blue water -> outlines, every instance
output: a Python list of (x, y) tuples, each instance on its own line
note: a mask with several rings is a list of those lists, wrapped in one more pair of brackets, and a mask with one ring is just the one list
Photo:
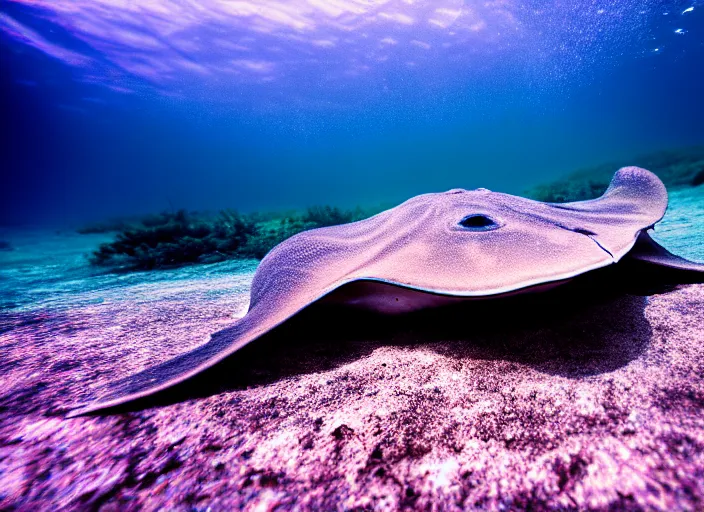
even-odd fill
[(348, 206), (398, 202), (418, 193), (461, 187), (486, 187), (513, 193), (575, 169), (656, 150), (704, 143), (704, 3), (700, 1), (502, 1), (302, 0), (290, 1), (214, 0), (7, 0), (0, 2), (0, 224), (63, 225), (115, 215), (137, 214), (174, 208), (200, 209), (281, 210), (321, 203)]

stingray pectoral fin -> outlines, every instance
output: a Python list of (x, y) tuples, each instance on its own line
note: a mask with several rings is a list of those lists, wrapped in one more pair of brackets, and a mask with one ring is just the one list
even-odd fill
[(95, 401), (76, 406), (67, 416), (72, 417), (90, 413), (113, 407), (154, 394), (190, 378), (221, 361), (271, 329), (291, 316), (290, 314), (274, 315), (264, 318), (251, 311), (235, 325), (212, 334), (208, 342), (191, 351), (127, 377), (108, 384), (104, 392)]
[(616, 172), (606, 192), (598, 199), (568, 203), (549, 203), (550, 208), (555, 210), (554, 222), (588, 235), (617, 262), (630, 251), (640, 232), (658, 222), (663, 216), (666, 210), (668, 201), (666, 188), (658, 177), (649, 171), (636, 167), (624, 167)]
[(671, 253), (655, 241), (646, 231), (642, 231), (639, 235), (634, 246), (628, 253), (627, 258), (641, 261), (667, 268), (690, 272), (700, 275), (698, 281), (704, 281), (704, 264), (691, 261)]

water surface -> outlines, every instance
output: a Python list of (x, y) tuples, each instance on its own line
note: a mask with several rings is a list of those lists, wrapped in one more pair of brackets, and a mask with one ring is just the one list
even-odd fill
[(294, 1), (156, 0), (129, 3), (121, 0), (9, 0), (0, 4), (0, 95), (2, 103), (0, 222), (60, 225), (114, 215), (136, 214), (175, 208), (200, 209), (280, 210), (324, 202), (344, 206), (397, 202), (418, 193), (480, 186), (513, 193), (576, 168), (666, 148), (700, 144), (704, 141), (704, 31), (704, 7), (700, 1), (516, 1), (298, 0)]

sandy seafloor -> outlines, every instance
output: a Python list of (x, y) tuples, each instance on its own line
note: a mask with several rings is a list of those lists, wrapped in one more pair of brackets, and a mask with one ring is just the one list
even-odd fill
[[(496, 325), (467, 316), (449, 318), (460, 325), (424, 328), (401, 321), (378, 331), (364, 329), (364, 316), (346, 322), (344, 314), (326, 322), (313, 315), (239, 353), (208, 374), (154, 401), (112, 414), (65, 419), (66, 410), (111, 380), (129, 375), (195, 347), (245, 313), (256, 261), (236, 261), (164, 271), (103, 275), (87, 265), (85, 255), (106, 237), (65, 233), (0, 231), (16, 250), (0, 253), (0, 510), (96, 509), (107, 510), (355, 510), (612, 509), (703, 510), (704, 500), (704, 285), (688, 285), (652, 296), (607, 293), (600, 299), (548, 307), (531, 319), (509, 309)], [(671, 192), (671, 207), (654, 236), (674, 252), (704, 262), (704, 187)]]

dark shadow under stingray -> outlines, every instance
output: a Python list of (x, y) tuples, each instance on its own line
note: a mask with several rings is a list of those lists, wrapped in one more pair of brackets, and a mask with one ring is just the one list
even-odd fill
[(400, 315), (383, 315), (322, 302), (316, 303), (262, 337), (201, 374), (151, 396), (105, 410), (109, 412), (131, 411), (170, 404), (252, 386), (261, 386), (299, 375), (327, 371), (367, 356), (379, 347), (398, 346), (427, 349), (460, 360), (504, 360), (526, 365), (542, 372), (572, 378), (581, 378), (613, 371), (636, 359), (648, 346), (652, 333), (644, 314), (648, 294), (668, 292), (683, 280), (680, 272), (639, 262), (625, 261), (617, 265), (587, 274), (549, 292), (493, 299), (470, 300), (449, 306)]

